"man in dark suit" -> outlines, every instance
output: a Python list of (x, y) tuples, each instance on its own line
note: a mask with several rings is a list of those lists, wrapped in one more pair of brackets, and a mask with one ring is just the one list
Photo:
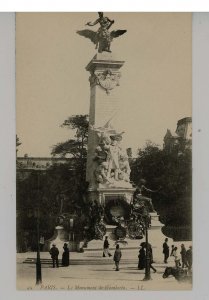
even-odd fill
[(191, 245), (187, 251), (186, 250), (186, 255), (188, 267), (189, 270), (191, 270), (192, 266), (192, 247)]
[(53, 264), (53, 268), (55, 268), (55, 264), (56, 262), (56, 266), (58, 269), (59, 265), (58, 259), (59, 251), (55, 244), (53, 244), (51, 250), (50, 248), (50, 252), (49, 252), (51, 256)]
[(187, 252), (184, 244), (181, 244), (181, 253), (180, 251), (182, 262), (182, 268), (187, 267), (188, 267), (186, 253)]
[(167, 263), (167, 260), (169, 256), (169, 247), (167, 243), (168, 242), (168, 238), (166, 238), (164, 243), (163, 244), (163, 249), (164, 259), (164, 263)]

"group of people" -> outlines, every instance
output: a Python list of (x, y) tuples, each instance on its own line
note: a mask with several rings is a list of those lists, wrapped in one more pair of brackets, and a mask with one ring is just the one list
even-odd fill
[(163, 244), (164, 263), (167, 263), (167, 261), (169, 257), (173, 257), (174, 259), (176, 269), (177, 268), (181, 267), (183, 268), (187, 267), (190, 271), (192, 267), (192, 246), (189, 246), (189, 250), (188, 248), (187, 250), (184, 244), (181, 244), (181, 250), (179, 253), (178, 248), (179, 247), (172, 245), (171, 247), (171, 251), (170, 251), (168, 243), (168, 238), (166, 238)]
[[(53, 267), (54, 269), (56, 264), (57, 269), (59, 266), (59, 261), (58, 257), (59, 255), (59, 251), (57, 247), (56, 248), (56, 244), (53, 244), (52, 247), (49, 252), (51, 256), (52, 260)], [(62, 266), (69, 266), (70, 262), (70, 253), (67, 243), (64, 243), (63, 249), (62, 260)]]
[[(115, 263), (116, 271), (119, 271), (119, 265), (122, 255), (122, 253), (120, 249), (119, 244), (117, 244), (116, 247), (114, 254), (113, 259)], [(112, 255), (109, 250), (109, 244), (108, 237), (106, 236), (104, 241), (103, 248), (103, 257), (109, 256), (110, 258)]]
[[(187, 250), (184, 244), (181, 244), (181, 250), (179, 254), (178, 247), (173, 245), (171, 247), (171, 252), (168, 244), (168, 238), (166, 238), (163, 244), (164, 263), (167, 263), (168, 257), (173, 257), (174, 259), (176, 269), (180, 267), (184, 268), (187, 267), (190, 271), (192, 267), (192, 246), (189, 246), (189, 249)], [(151, 244), (146, 245), (146, 242), (141, 243), (138, 258), (138, 270), (142, 270), (146, 268), (146, 263), (148, 262), (150, 267), (154, 272), (158, 271), (153, 267), (153, 253)], [(59, 254), (59, 251), (55, 244), (53, 244), (49, 252), (52, 258), (53, 268), (59, 267), (59, 262), (58, 258)], [(62, 260), (62, 266), (69, 266), (70, 262), (70, 252), (67, 243), (64, 243), (63, 249)], [(113, 259), (115, 263), (116, 271), (119, 271), (119, 266), (122, 255), (120, 248), (118, 243), (114, 253)], [(103, 257), (107, 256), (111, 257), (112, 255), (109, 250), (109, 243), (107, 235), (104, 240), (103, 249)]]
[[(53, 268), (55, 268), (55, 265), (58, 269), (59, 265), (59, 260), (58, 258), (59, 254), (59, 250), (56, 246), (56, 244), (53, 244), (52, 247), (49, 252), (51, 256), (52, 260)], [(64, 243), (63, 249), (62, 260), (62, 266), (69, 266), (70, 262), (70, 254), (69, 249), (67, 243)], [(122, 256), (122, 254), (118, 244), (117, 244), (113, 259), (115, 263), (116, 269), (116, 271), (119, 271), (119, 263)], [(109, 252), (109, 244), (108, 237), (106, 236), (104, 241), (103, 252), (103, 257), (109, 256), (109, 257), (113, 255)]]
[[(153, 255), (152, 248), (151, 244), (148, 244), (147, 250), (146, 247), (146, 243), (144, 242), (145, 243), (141, 243), (141, 249), (140, 247), (138, 258), (139, 258), (138, 265), (138, 269), (141, 270), (145, 269), (146, 265), (146, 251), (148, 251), (149, 264), (150, 268), (154, 271), (154, 274), (157, 270), (153, 267)], [(116, 248), (114, 254), (113, 259), (115, 263), (115, 271), (119, 271), (119, 266), (122, 255), (119, 244), (116, 244)], [(109, 244), (108, 237), (106, 236), (104, 241), (103, 248), (103, 257), (110, 256), (108, 257), (112, 256), (112, 255), (109, 250)]]
[[(139, 258), (138, 263), (138, 269), (141, 270), (145, 269), (147, 261), (148, 261), (149, 265), (150, 268), (156, 273), (157, 270), (154, 268), (153, 263), (153, 253), (151, 244), (148, 243), (148, 247), (146, 247), (146, 243), (144, 241), (142, 244), (141, 242), (138, 258)], [(149, 252), (147, 254), (146, 256), (146, 251)], [(148, 257), (148, 260), (147, 259)]]
[(119, 146), (119, 142), (122, 138), (120, 134), (116, 135), (117, 134), (110, 136), (109, 141), (105, 140), (105, 142), (101, 143), (96, 147), (95, 152), (95, 156), (94, 160), (97, 161), (97, 166), (94, 172), (95, 178), (98, 183), (107, 184), (112, 184), (116, 181), (120, 181), (120, 180), (128, 182), (130, 181), (130, 168), (128, 160), (128, 157), (126, 153), (122, 151), (121, 147)]
[[(181, 243), (181, 250), (179, 254), (178, 249), (178, 247), (173, 245), (171, 247), (171, 251), (169, 250), (168, 239), (169, 238), (166, 238), (163, 244), (164, 263), (167, 263), (167, 261), (169, 257), (173, 257), (174, 259), (175, 264), (176, 268), (182, 267), (183, 268), (187, 267), (190, 271), (192, 268), (192, 246), (189, 246), (189, 249), (186, 249), (185, 245)], [(153, 273), (157, 272), (156, 268), (153, 265), (153, 253), (152, 246), (149, 242), (147, 246), (145, 242), (141, 242), (138, 258), (138, 268), (139, 270), (143, 270), (146, 268), (146, 264), (149, 263), (149, 267), (155, 272)], [(119, 265), (122, 255), (119, 245), (117, 243), (113, 258), (116, 267), (116, 271), (119, 271)], [(110, 256), (108, 257), (112, 256), (112, 255), (109, 250), (109, 244), (108, 237), (106, 236), (104, 241), (103, 248), (103, 257)]]

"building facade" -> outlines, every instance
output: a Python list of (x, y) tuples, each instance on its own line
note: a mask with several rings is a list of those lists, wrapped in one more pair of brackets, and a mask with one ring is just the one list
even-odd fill
[(69, 163), (70, 159), (71, 158), (67, 158), (47, 157), (29, 157), (27, 154), (23, 157), (17, 157), (16, 165), (17, 167), (17, 178), (21, 180), (23, 180), (28, 177), (29, 174), (34, 170), (43, 171), (43, 172), (50, 168), (52, 166), (56, 164), (61, 165), (59, 164), (64, 164)]
[(180, 151), (184, 150), (185, 149), (191, 149), (192, 145), (192, 118), (190, 117), (186, 117), (179, 120), (178, 119), (176, 130), (175, 132), (171, 132), (173, 131), (168, 128), (164, 138), (164, 146), (163, 146), (165, 150), (170, 151), (175, 148), (176, 148)]

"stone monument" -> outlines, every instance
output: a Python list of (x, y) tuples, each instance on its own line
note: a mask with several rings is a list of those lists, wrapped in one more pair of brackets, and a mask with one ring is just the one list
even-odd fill
[(114, 224), (114, 217), (121, 217), (126, 218), (127, 212), (126, 205), (131, 203), (134, 190), (130, 182), (130, 168), (127, 155), (126, 150), (121, 147), (121, 142), (124, 132), (119, 130), (113, 126), (114, 119), (120, 112), (121, 101), (120, 96), (120, 83), (121, 71), (124, 61), (114, 57), (110, 49), (111, 43), (113, 39), (125, 33), (125, 30), (108, 31), (114, 22), (108, 18), (103, 16), (103, 13), (99, 13), (99, 18), (94, 22), (89, 22), (85, 25), (92, 26), (99, 24), (100, 26), (97, 32), (92, 31), (88, 29), (76, 32), (79, 34), (90, 39), (98, 47), (98, 52), (89, 63), (85, 69), (91, 74), (89, 78), (90, 86), (90, 103), (88, 147), (86, 180), (89, 183), (88, 196), (90, 202), (98, 201), (104, 207), (104, 221), (107, 225)]
[[(106, 232), (112, 240), (123, 243), (124, 238), (127, 236), (130, 238), (121, 245), (125, 246), (129, 243), (129, 247), (139, 247), (139, 241), (135, 239), (137, 232), (141, 234), (142, 230), (133, 220), (131, 221), (134, 226), (134, 238), (130, 233), (129, 228), (126, 224), (130, 223), (133, 206), (133, 197), (135, 189), (130, 182), (130, 169), (127, 150), (122, 147), (121, 142), (125, 133), (117, 128), (114, 121), (120, 113), (121, 103), (120, 81), (121, 75), (121, 69), (124, 65), (124, 61), (116, 57), (111, 51), (110, 47), (113, 40), (126, 32), (126, 30), (117, 30), (109, 31), (110, 27), (114, 24), (114, 20), (104, 17), (103, 13), (99, 13), (99, 18), (92, 22), (87, 23), (88, 26), (101, 25), (97, 31), (93, 31), (88, 29), (77, 31), (78, 34), (90, 39), (96, 46), (98, 52), (85, 68), (90, 74), (89, 78), (90, 86), (90, 103), (89, 120), (88, 143), (86, 178), (88, 185), (87, 197), (91, 213), (95, 207), (101, 208), (94, 219), (93, 225), (94, 232), (91, 237), (97, 238), (95, 240), (90, 238), (87, 242), (91, 240), (91, 246), (88, 245), (88, 250), (102, 248), (103, 243), (101, 237)], [(74, 251), (80, 249), (80, 243), (74, 244), (64, 228), (63, 224), (59, 224), (56, 228), (54, 237), (49, 240), (48, 247), (54, 242), (61, 249), (64, 242), (69, 242), (70, 251)], [(153, 237), (157, 236), (160, 243), (162, 225), (159, 221), (159, 217), (155, 211), (149, 213), (152, 220)], [(92, 229), (88, 222), (85, 226), (87, 230)], [(125, 223), (128, 230), (128, 235), (126, 228), (120, 225)], [(102, 223), (101, 220), (101, 210), (102, 212)]]

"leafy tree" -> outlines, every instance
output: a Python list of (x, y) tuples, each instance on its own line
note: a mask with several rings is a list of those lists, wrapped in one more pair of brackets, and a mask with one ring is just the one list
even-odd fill
[(27, 242), (32, 248), (34, 250), (37, 244), (36, 235), (36, 224), (37, 222), (36, 213), (39, 206), (40, 228), (40, 232), (44, 235), (46, 239), (52, 236), (56, 222), (57, 217), (61, 212), (72, 212), (84, 203), (82, 195), (85, 188), (85, 172), (87, 152), (88, 122), (88, 116), (76, 115), (69, 118), (61, 125), (75, 131), (75, 138), (63, 143), (60, 143), (54, 146), (52, 153), (55, 156), (61, 157), (70, 156), (69, 163), (63, 164), (55, 164), (45, 171), (37, 170), (31, 171), (24, 180), (19, 180), (17, 175), (17, 231), (19, 237), (23, 236), (23, 233), (27, 233)]
[(40, 232), (47, 238), (51, 237), (53, 233), (56, 216), (56, 208), (53, 203), (53, 199), (51, 199), (45, 195), (46, 183), (46, 176), (43, 171), (37, 170), (39, 171), (33, 171), (23, 180), (17, 180), (17, 199), (16, 203), (17, 209), (17, 236), (21, 236), (26, 235), (25, 238), (27, 241), (28, 246), (35, 250), (37, 243), (37, 218), (39, 215), (40, 223)]
[(67, 142), (59, 143), (53, 147), (52, 152), (52, 156), (66, 157), (67, 155), (71, 157), (72, 168), (74, 169), (74, 175), (77, 179), (79, 190), (83, 188), (85, 184), (86, 163), (87, 157), (87, 152), (88, 130), (88, 126), (89, 124), (88, 119), (88, 115), (73, 115), (64, 121), (61, 126), (68, 128), (75, 131), (74, 139), (69, 139)]
[(52, 155), (61, 157), (65, 157), (66, 155), (70, 155), (70, 157), (72, 157), (80, 159), (84, 159), (86, 156), (87, 150), (88, 128), (88, 115), (73, 115), (64, 121), (61, 127), (65, 127), (70, 129), (75, 130), (75, 132), (74, 139), (69, 139), (68, 141), (61, 143), (59, 143), (53, 147), (52, 154)]
[(191, 226), (191, 196), (192, 184), (191, 180), (192, 166), (192, 159), (191, 150), (188, 148), (182, 148), (181, 153), (178, 148), (174, 148), (169, 152), (164, 149), (161, 149), (156, 145), (150, 142), (148, 142), (144, 148), (138, 150), (138, 156), (131, 164), (132, 171), (131, 176), (132, 181), (136, 184), (143, 178), (147, 181), (147, 187), (153, 190), (158, 190), (158, 192), (152, 194), (154, 205), (161, 217), (161, 219), (165, 224), (174, 226), (185, 225)]

